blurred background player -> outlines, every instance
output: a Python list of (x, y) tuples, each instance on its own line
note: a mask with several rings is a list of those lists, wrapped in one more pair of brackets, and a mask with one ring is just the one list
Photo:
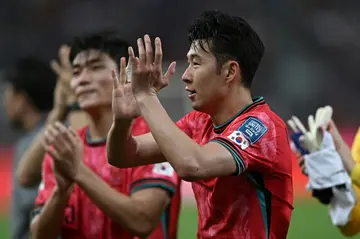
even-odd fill
[[(113, 165), (124, 167), (167, 161), (171, 164), (182, 179), (191, 181), (198, 207), (198, 238), (206, 239), (257, 238), (285, 239), (287, 234), (293, 207), (291, 152), (285, 123), (271, 110), (262, 97), (252, 99), (250, 87), (264, 52), (264, 46), (258, 35), (245, 20), (215, 11), (205, 11), (190, 28), (189, 33), (190, 50), (187, 55), (189, 64), (182, 76), (194, 111), (186, 115), (175, 125), (158, 99), (157, 92), (169, 83), (166, 76), (174, 71), (175, 63), (171, 63), (167, 73), (162, 78), (162, 51), (160, 39), (155, 38), (155, 54), (148, 34), (137, 40), (139, 55), (139, 59), (135, 58), (133, 51), (129, 49), (129, 54), (132, 71), (131, 84), (126, 84), (125, 76), (125, 64), (123, 59), (120, 80), (116, 82), (114, 92), (114, 123), (109, 133), (108, 146), (108, 160)], [(138, 108), (152, 133), (133, 138), (129, 133), (131, 119), (135, 117)], [(131, 86), (136, 102), (130, 95)]]
[[(49, 126), (44, 134), (44, 146), (48, 153), (45, 157), (43, 167), (43, 181), (39, 189), (32, 227), (33, 238), (74, 238), (123, 238), (144, 237), (157, 239), (166, 238), (176, 238), (180, 198), (179, 189), (180, 181), (176, 174), (169, 164), (160, 164), (128, 169), (118, 169), (108, 164), (106, 157), (106, 136), (112, 122), (112, 111), (111, 107), (112, 99), (113, 80), (111, 76), (111, 69), (117, 68), (121, 57), (127, 57), (127, 49), (129, 45), (116, 34), (103, 32), (74, 39), (71, 48), (70, 59), (73, 69), (71, 84), (81, 109), (88, 114), (88, 125), (76, 133), (58, 122)], [(136, 135), (147, 132), (147, 128), (143, 120), (139, 118), (134, 124), (132, 133)]]
[[(53, 97), (54, 99), (54, 103), (43, 128), (58, 121), (63, 122), (67, 121), (74, 129), (78, 129), (82, 127), (86, 124), (86, 114), (79, 109), (75, 96), (70, 87), (70, 81), (72, 77), (72, 68), (69, 60), (70, 48), (65, 45), (60, 47), (58, 52), (59, 62), (54, 60), (51, 63), (52, 70), (57, 74), (57, 82)], [(45, 154), (45, 150), (42, 143), (43, 142), (44, 130), (41, 130), (38, 134), (36, 138), (25, 152), (23, 155), (16, 172), (16, 175), (20, 184), (24, 187), (32, 187), (39, 184), (41, 180), (41, 174), (42, 164)]]
[[(350, 216), (348, 220), (345, 225), (337, 226), (341, 232), (345, 236), (354, 236), (360, 232), (360, 182), (359, 184), (360, 175), (357, 174), (357, 167), (359, 167), (360, 157), (360, 130), (358, 130), (353, 142), (351, 150), (341, 135), (336, 125), (331, 119), (324, 129), (331, 134), (334, 145), (337, 152), (341, 158), (344, 167), (351, 178), (353, 183), (352, 186), (356, 194), (357, 200), (351, 211)], [(317, 198), (324, 204), (328, 204), (333, 201), (334, 194), (328, 191), (330, 190), (324, 190), (326, 191), (316, 193), (312, 195)], [(304, 146), (299, 145), (296, 151), (299, 163), (300, 168), (304, 175), (308, 176), (307, 170), (305, 166), (305, 160), (304, 155), (298, 151), (299, 146), (302, 147)], [(321, 164), (319, 166), (318, 172), (325, 172), (326, 168), (321, 168)], [(299, 133), (298, 129), (292, 127), (293, 133)], [(326, 154), (321, 154), (325, 157), (332, 155)], [(347, 205), (343, 204), (342, 206), (343, 208)]]
[[(44, 124), (48, 113), (51, 109), (53, 105), (53, 94), (56, 83), (56, 77), (48, 65), (37, 59), (32, 57), (27, 57), (19, 60), (12, 66), (6, 69), (4, 79), (6, 84), (4, 95), (4, 105), (11, 127), (16, 130), (20, 131), (22, 135), (15, 147), (12, 164), (12, 169), (14, 173), (21, 162), (22, 156)], [(25, 239), (29, 238), (30, 215), (37, 192), (39, 181), (31, 187), (27, 188), (23, 188), (13, 172), (12, 184), (11, 227), (11, 238), (18, 239)]]

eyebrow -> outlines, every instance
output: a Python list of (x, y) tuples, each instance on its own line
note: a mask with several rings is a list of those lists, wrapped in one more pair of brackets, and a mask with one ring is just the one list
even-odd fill
[[(98, 58), (94, 58), (86, 61), (85, 64), (85, 65), (89, 65), (100, 62), (101, 61), (100, 57), (96, 57)], [(74, 63), (73, 68), (79, 68), (83, 65), (78, 63), (76, 64), (75, 65)]]
[(192, 59), (196, 57), (201, 58), (201, 56), (197, 53), (189, 53), (191, 54), (187, 54), (187, 58), (190, 59)]

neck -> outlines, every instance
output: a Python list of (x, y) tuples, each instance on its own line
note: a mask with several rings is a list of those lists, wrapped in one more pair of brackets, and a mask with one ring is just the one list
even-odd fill
[(230, 94), (230, 97), (226, 97), (218, 106), (217, 110), (212, 114), (210, 114), (214, 125), (219, 125), (223, 124), (228, 120), (232, 118), (235, 115), (241, 110), (253, 102), (252, 99), (251, 95), (249, 90), (244, 88), (238, 88), (238, 89)]
[(41, 118), (41, 114), (36, 112), (30, 112), (23, 118), (25, 119), (23, 123), (23, 129), (26, 131), (30, 131), (35, 128), (38, 123), (40, 122)]
[(109, 131), (113, 121), (112, 109), (111, 108), (102, 108), (101, 110), (94, 112), (88, 112), (89, 118), (88, 116), (88, 121), (89, 131), (92, 139), (94, 140), (101, 139), (107, 136), (108, 132)]

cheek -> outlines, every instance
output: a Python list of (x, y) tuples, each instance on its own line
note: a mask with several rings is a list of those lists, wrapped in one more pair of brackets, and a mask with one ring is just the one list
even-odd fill
[(98, 81), (96, 81), (97, 83), (97, 88), (103, 97), (109, 98), (111, 99), (113, 87), (113, 81), (110, 74), (107, 73), (110, 73), (106, 71), (106, 72), (99, 73), (98, 78), (97, 76)]

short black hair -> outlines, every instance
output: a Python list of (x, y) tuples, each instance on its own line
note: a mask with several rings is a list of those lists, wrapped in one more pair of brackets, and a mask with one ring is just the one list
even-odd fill
[(201, 14), (200, 18), (196, 19), (195, 23), (190, 27), (188, 37), (190, 45), (194, 43), (194, 41), (199, 41), (199, 45), (205, 51), (204, 43), (208, 44), (210, 52), (216, 57), (218, 69), (221, 69), (222, 65), (228, 61), (233, 60), (237, 61), (241, 69), (244, 86), (250, 88), (255, 74), (263, 56), (265, 48), (259, 36), (243, 18), (231, 16), (227, 14), (222, 13), (217, 10), (213, 10), (209, 11), (206, 11)]
[(56, 74), (53, 72), (48, 63), (43, 62), (40, 60), (32, 56), (28, 56), (20, 59), (13, 65), (4, 70), (4, 81), (8, 83), (13, 87), (15, 91), (23, 93), (27, 96), (29, 100), (39, 112), (47, 112), (51, 110), (53, 106), (54, 96), (54, 90), (56, 86)]
[(70, 54), (70, 62), (72, 63), (75, 58), (80, 52), (87, 51), (92, 49), (102, 51), (100, 52), (106, 53), (114, 60), (119, 68), (121, 58), (124, 57), (128, 60), (128, 51), (129, 43), (122, 38), (119, 34), (113, 31), (103, 31), (94, 33), (86, 34), (79, 37), (75, 37), (70, 45), (71, 49)]

